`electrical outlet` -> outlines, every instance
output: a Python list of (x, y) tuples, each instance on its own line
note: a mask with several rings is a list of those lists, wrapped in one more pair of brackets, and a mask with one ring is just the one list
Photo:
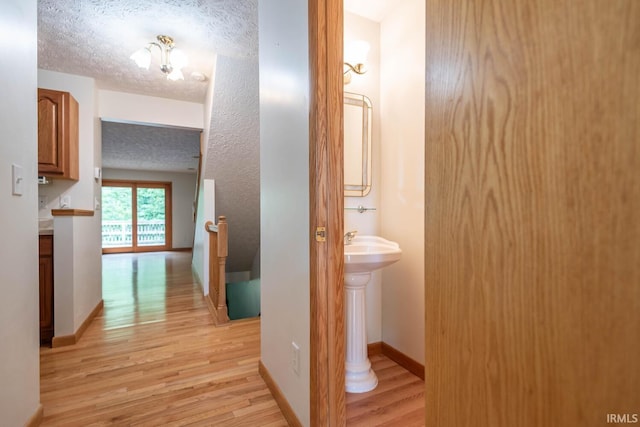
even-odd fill
[(45, 195), (41, 195), (39, 196), (38, 197), (38, 203), (39, 209), (45, 209), (47, 206), (48, 201), (48, 197)]
[(294, 342), (292, 342), (292, 350), (291, 367), (295, 374), (299, 376), (300, 372), (300, 347)]

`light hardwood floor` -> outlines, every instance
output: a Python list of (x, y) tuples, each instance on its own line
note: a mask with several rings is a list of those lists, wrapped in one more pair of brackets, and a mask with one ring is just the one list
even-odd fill
[(424, 383), (421, 379), (381, 354), (369, 357), (380, 384), (373, 391), (359, 394), (346, 393), (347, 413), (347, 426), (352, 427), (395, 426), (402, 427), (413, 427), (424, 426)]
[[(189, 253), (164, 252), (160, 253), (107, 255), (103, 257), (104, 311), (97, 316), (76, 345), (53, 349), (41, 348), (41, 401), (44, 407), (43, 426), (192, 426), (287, 426), (286, 421), (257, 371), (260, 353), (260, 321), (256, 319), (233, 322), (230, 326), (214, 328), (200, 290), (191, 273)], [(376, 390), (362, 394), (347, 394), (348, 426), (423, 426), (423, 382), (381, 354), (370, 358), (381, 382)]]

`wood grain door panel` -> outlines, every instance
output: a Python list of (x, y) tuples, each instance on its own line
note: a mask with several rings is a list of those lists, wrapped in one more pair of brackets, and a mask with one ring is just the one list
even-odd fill
[(427, 2), (426, 184), (425, 261), (426, 289), (426, 426), (447, 427), (606, 426), (608, 414), (640, 414), (640, 158), (640, 2), (633, 0), (606, 1), (594, 0), (432, 0)]

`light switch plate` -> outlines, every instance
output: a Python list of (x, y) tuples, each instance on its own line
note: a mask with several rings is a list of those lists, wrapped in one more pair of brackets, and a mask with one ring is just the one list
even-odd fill
[(69, 195), (62, 195), (64, 196), (60, 196), (60, 208), (63, 209), (69, 209), (71, 204), (71, 199)]
[(11, 169), (12, 167), (12, 195), (22, 196), (24, 187), (23, 168), (18, 165), (12, 164)]

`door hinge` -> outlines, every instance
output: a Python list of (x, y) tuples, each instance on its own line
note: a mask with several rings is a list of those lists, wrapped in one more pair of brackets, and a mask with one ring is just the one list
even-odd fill
[(324, 227), (316, 227), (315, 236), (316, 241), (321, 242), (325, 242), (326, 240), (326, 228)]

